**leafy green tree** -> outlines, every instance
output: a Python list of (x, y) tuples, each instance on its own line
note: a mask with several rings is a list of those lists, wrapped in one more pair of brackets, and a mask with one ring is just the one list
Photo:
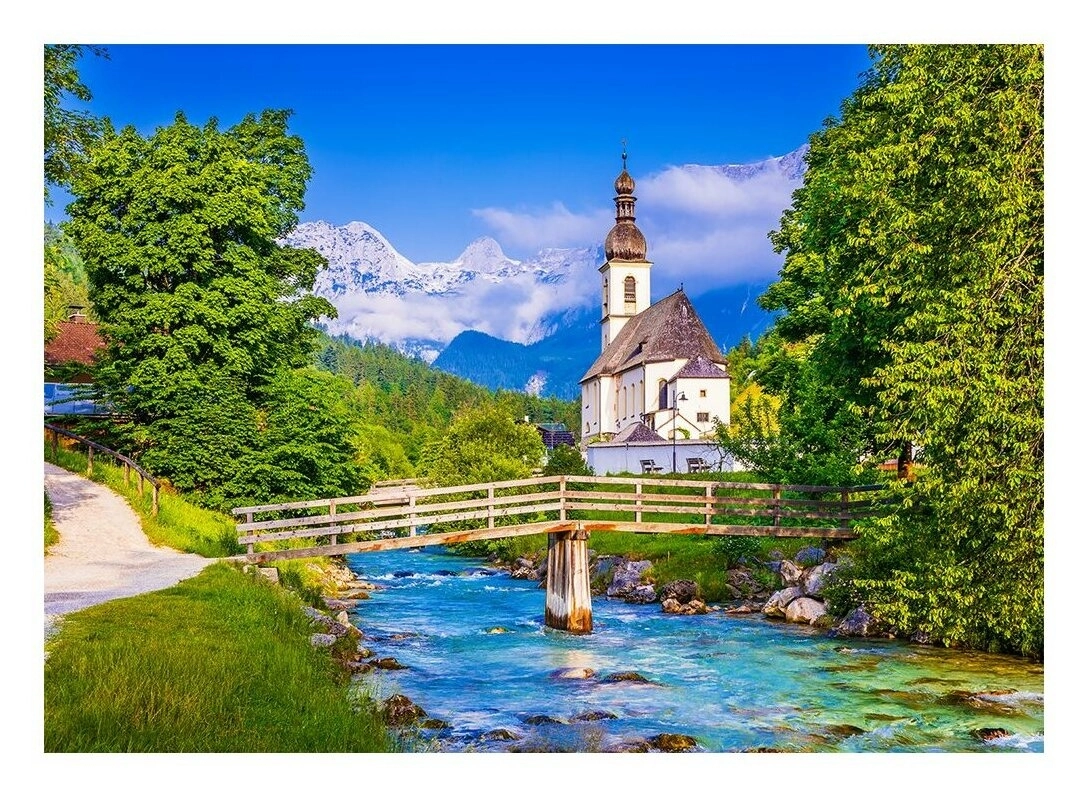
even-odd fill
[(872, 68), (858, 91), (810, 142), (807, 175), (773, 240), (786, 255), (780, 278), (761, 301), (765, 309), (785, 311), (776, 326), (784, 340), (806, 342), (810, 348), (782, 393), (781, 430), (809, 460), (866, 461), (918, 449), (923, 474), (904, 493), (900, 512), (864, 531), (849, 582), (851, 601), (863, 601), (902, 632), (922, 631), (946, 643), (1041, 654), (1043, 645), (1043, 49), (1038, 45), (874, 46)]
[(519, 423), (510, 415), (493, 406), (465, 410), (456, 415), (447, 431), (428, 445), (422, 453), (421, 475), (436, 485), (451, 485), (494, 482), (528, 477), (534, 468), (540, 466), (545, 449), (540, 436), (533, 425)]
[[(107, 124), (100, 142), (90, 149), (86, 165), (73, 176), (67, 229), (84, 259), (93, 304), (109, 347), (94, 377), (125, 420), (119, 431), (156, 463), (157, 473), (200, 490), (232, 481), (238, 462), (225, 440), (196, 461), (197, 441), (221, 427), (223, 411), (237, 415), (239, 435), (246, 443), (249, 420), (280, 373), (308, 363), (315, 333), (310, 321), (335, 314), (332, 305), (310, 293), (317, 271), (327, 264), (317, 252), (282, 247), (275, 242), (296, 224), (311, 169), (301, 140), (287, 132), (288, 111), (267, 110), (223, 131), (213, 119), (201, 129), (178, 114), (174, 123), (145, 138), (130, 126), (117, 133)], [(207, 406), (222, 394), (223, 407)]]
[(543, 475), (593, 475), (593, 472), (584, 459), (583, 455), (574, 447), (567, 445), (557, 445), (549, 454), (543, 469)]
[(86, 110), (74, 110), (65, 106), (65, 101), (75, 100), (86, 102), (91, 101), (91, 92), (80, 78), (76, 65), (85, 50), (102, 57), (108, 57), (105, 48), (68, 44), (47, 44), (44, 48), (44, 154), (45, 200), (50, 201), (49, 186), (67, 186), (90, 146), (98, 139), (102, 128), (100, 121)]

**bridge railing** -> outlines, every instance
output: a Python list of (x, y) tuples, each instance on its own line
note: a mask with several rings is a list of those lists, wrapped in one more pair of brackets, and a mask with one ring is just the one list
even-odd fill
[(883, 485), (835, 487), (597, 476), (551, 476), (520, 480), (423, 489), (411, 484), (387, 485), (363, 495), (236, 508), (238, 539), (252, 557), (256, 544), (307, 542), (311, 551), (323, 546), (346, 552), (359, 540), (411, 537), (419, 544), (487, 538), (548, 530), (546, 526), (574, 521), (587, 530), (716, 535), (854, 537), (853, 522), (875, 514), (879, 504), (875, 494)]

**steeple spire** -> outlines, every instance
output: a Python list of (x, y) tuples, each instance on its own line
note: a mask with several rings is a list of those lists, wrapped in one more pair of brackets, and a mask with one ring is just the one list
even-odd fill
[(614, 184), (617, 195), (614, 200), (616, 205), (615, 225), (608, 234), (605, 243), (606, 260), (646, 261), (646, 240), (635, 224), (635, 182), (627, 170), (627, 142), (622, 139), (622, 170)]

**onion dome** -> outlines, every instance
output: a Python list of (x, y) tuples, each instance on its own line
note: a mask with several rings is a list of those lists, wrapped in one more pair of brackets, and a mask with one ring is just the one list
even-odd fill
[(623, 168), (614, 185), (617, 195), (614, 200), (617, 208), (615, 224), (608, 234), (605, 241), (605, 253), (607, 260), (645, 261), (647, 246), (645, 237), (635, 224), (634, 208), (636, 200), (633, 194), (635, 182), (625, 167), (628, 153), (622, 152)]

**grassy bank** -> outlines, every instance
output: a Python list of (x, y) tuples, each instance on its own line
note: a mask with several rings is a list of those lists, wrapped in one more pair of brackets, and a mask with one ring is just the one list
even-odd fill
[(312, 631), (296, 595), (221, 562), (173, 588), (99, 605), (67, 616), (58, 635), (49, 642), (45, 673), (45, 752), (386, 752), (394, 749), (373, 701), (350, 690), (347, 677), (325, 649), (313, 649), (308, 642)]
[[(243, 547), (236, 542), (236, 527), (231, 517), (187, 503), (181, 496), (166, 488), (160, 490), (158, 515), (151, 514), (152, 501), (150, 485), (145, 486), (143, 495), (139, 495), (137, 475), (126, 484), (122, 469), (112, 464), (110, 459), (100, 455), (95, 458), (91, 479), (108, 487), (124, 497), (140, 518), (144, 532), (152, 543), (213, 558), (228, 556), (244, 552)], [(86, 477), (87, 457), (85, 453), (59, 446), (57, 460), (53, 460), (51, 444), (46, 443), (44, 449), (45, 460)]]

